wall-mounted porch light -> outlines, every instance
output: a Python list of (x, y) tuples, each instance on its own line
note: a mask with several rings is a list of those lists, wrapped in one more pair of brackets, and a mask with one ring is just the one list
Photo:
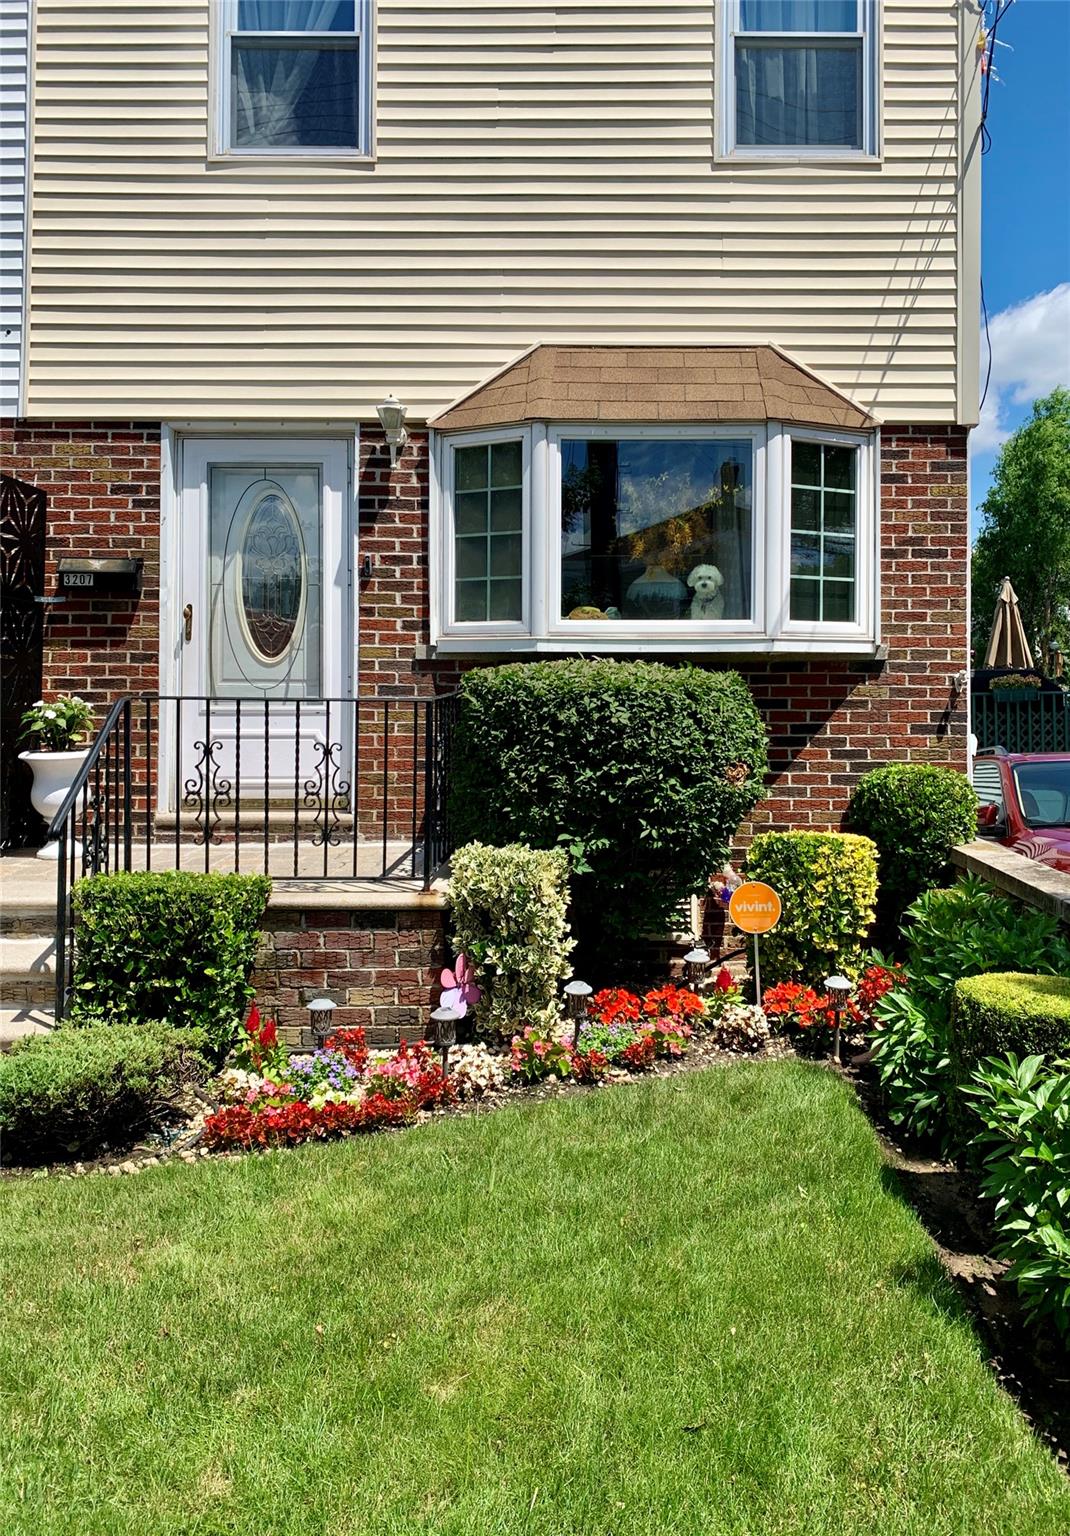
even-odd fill
[(392, 393), (377, 407), (377, 413), (389, 449), (391, 468), (396, 465), (399, 452), (406, 442), (408, 435), (404, 425), (407, 410)]

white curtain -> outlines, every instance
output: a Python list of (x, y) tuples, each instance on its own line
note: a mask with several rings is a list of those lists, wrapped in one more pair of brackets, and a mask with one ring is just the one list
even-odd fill
[(857, 0), (741, 0), (740, 31), (805, 32), (854, 32), (857, 25)]
[(343, 31), (353, 29), (355, 0), (238, 0), (238, 31)]
[[(242, 46), (236, 37), (233, 46), (232, 79), (235, 142), (239, 145), (280, 146), (355, 142), (356, 109), (353, 50), (342, 48), (291, 47), (281, 39), (279, 45)], [(240, 0), (238, 20), (240, 31), (336, 31), (352, 23), (353, 5), (347, 0)], [(304, 100), (306, 90), (317, 67), (319, 88), (316, 101)], [(337, 131), (338, 124), (346, 125), (344, 136)]]
[(736, 53), (737, 142), (741, 144), (857, 146), (859, 142), (859, 53), (855, 47), (749, 46), (739, 41)]

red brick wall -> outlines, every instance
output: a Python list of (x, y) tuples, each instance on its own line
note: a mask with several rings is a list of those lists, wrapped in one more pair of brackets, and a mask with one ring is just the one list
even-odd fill
[(430, 1010), (437, 999), (438, 976), (447, 959), (443, 910), (426, 907), (413, 910), (351, 911), (287, 910), (272, 906), (267, 914), (261, 951), (252, 979), (259, 1006), (277, 1018), (288, 1045), (309, 1046), (307, 1003), (314, 997), (329, 996), (337, 1005), (331, 1021), (337, 1027), (364, 1026), (370, 1045), (389, 1045), (401, 1038), (421, 1038), (427, 1030)]
[(158, 682), (159, 620), (160, 425), (132, 422), (5, 422), (0, 432), (3, 471), (43, 489), (48, 497), (46, 556), (46, 594), (57, 594), (56, 564), (60, 557), (131, 556), (144, 559), (143, 587), (139, 596), (70, 593), (45, 609), (44, 686), (47, 691), (75, 692), (100, 705), (125, 692), (155, 690)]
[[(965, 429), (902, 426), (882, 430), (882, 631), (888, 659), (881, 661), (739, 662), (771, 729), (771, 793), (753, 818), (752, 826), (837, 825), (857, 776), (879, 762), (909, 759), (965, 766), (966, 697), (953, 691), (953, 678), (967, 664), (966, 601), (968, 558)], [(4, 470), (44, 487), (49, 497), (49, 591), (54, 589), (55, 559), (61, 554), (141, 554), (145, 560), (145, 588), (138, 600), (79, 597), (47, 610), (45, 687), (81, 691), (96, 700), (157, 686), (158, 602), (159, 429), (149, 424), (24, 423), (5, 428)], [(361, 692), (424, 697), (455, 685), (459, 664), (418, 662), (414, 650), (429, 639), (429, 577), (427, 555), (429, 484), (426, 432), (413, 432), (393, 472), (379, 428), (363, 426), (358, 484), (360, 551), (372, 559), (371, 574), (360, 582), (358, 679)], [(412, 720), (399, 710), (392, 753), (392, 800), (403, 801), (412, 779)], [(366, 764), (379, 766), (382, 742), (369, 715)]]
[[(965, 768), (967, 695), (954, 689), (954, 678), (967, 664), (968, 503), (965, 429), (893, 425), (882, 429), (882, 634), (887, 660), (709, 663), (735, 666), (749, 682), (770, 729), (771, 791), (748, 828), (838, 825), (855, 781), (869, 768), (886, 761), (927, 761)], [(391, 479), (383, 447), (369, 434), (363, 439), (360, 502), (362, 549), (374, 551), (375, 567), (361, 597), (361, 686), (422, 692), (454, 686), (460, 670), (476, 662), (414, 663), (412, 647), (428, 638), (428, 575), (423, 553), (429, 511), (425, 437), (412, 439)]]

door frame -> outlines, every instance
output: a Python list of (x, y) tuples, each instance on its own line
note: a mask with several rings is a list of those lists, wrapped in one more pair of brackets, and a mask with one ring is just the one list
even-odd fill
[[(346, 483), (340, 487), (341, 523), (337, 545), (343, 576), (340, 600), (343, 658), (337, 674), (340, 695), (354, 693), (359, 639), (358, 620), (358, 508), (359, 424), (348, 423), (335, 429), (286, 424), (271, 432), (261, 427), (231, 424), (175, 427), (164, 423), (161, 429), (161, 491), (159, 609), (159, 690), (162, 696), (180, 694), (183, 670), (183, 527), (189, 498), (185, 475), (187, 445), (226, 444), (237, 457), (256, 456), (257, 448), (299, 457), (302, 447), (329, 442), (346, 447)], [(176, 810), (173, 777), (164, 766), (175, 763), (174, 712), (160, 710), (155, 750), (156, 810)], [(208, 616), (203, 589), (200, 595), (202, 621)], [(324, 667), (325, 694), (329, 694), (327, 671)], [(201, 504), (199, 515), (204, 518), (207, 509)]]

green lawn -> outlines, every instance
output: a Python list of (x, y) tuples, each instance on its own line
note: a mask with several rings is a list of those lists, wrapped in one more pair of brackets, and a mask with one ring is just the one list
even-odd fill
[(0, 1189), (0, 1530), (7, 1536), (313, 1536), (512, 1536), (693, 1536), (800, 1532), (868, 1536), (1064, 1536), (1070, 1528), (1070, 1488), (986, 1370), (982, 1353), (912, 1213), (896, 1196), (873, 1135), (846, 1086), (819, 1067), (769, 1062), (685, 1075), (348, 1143), (198, 1166), (173, 1165), (130, 1178), (6, 1182)]

